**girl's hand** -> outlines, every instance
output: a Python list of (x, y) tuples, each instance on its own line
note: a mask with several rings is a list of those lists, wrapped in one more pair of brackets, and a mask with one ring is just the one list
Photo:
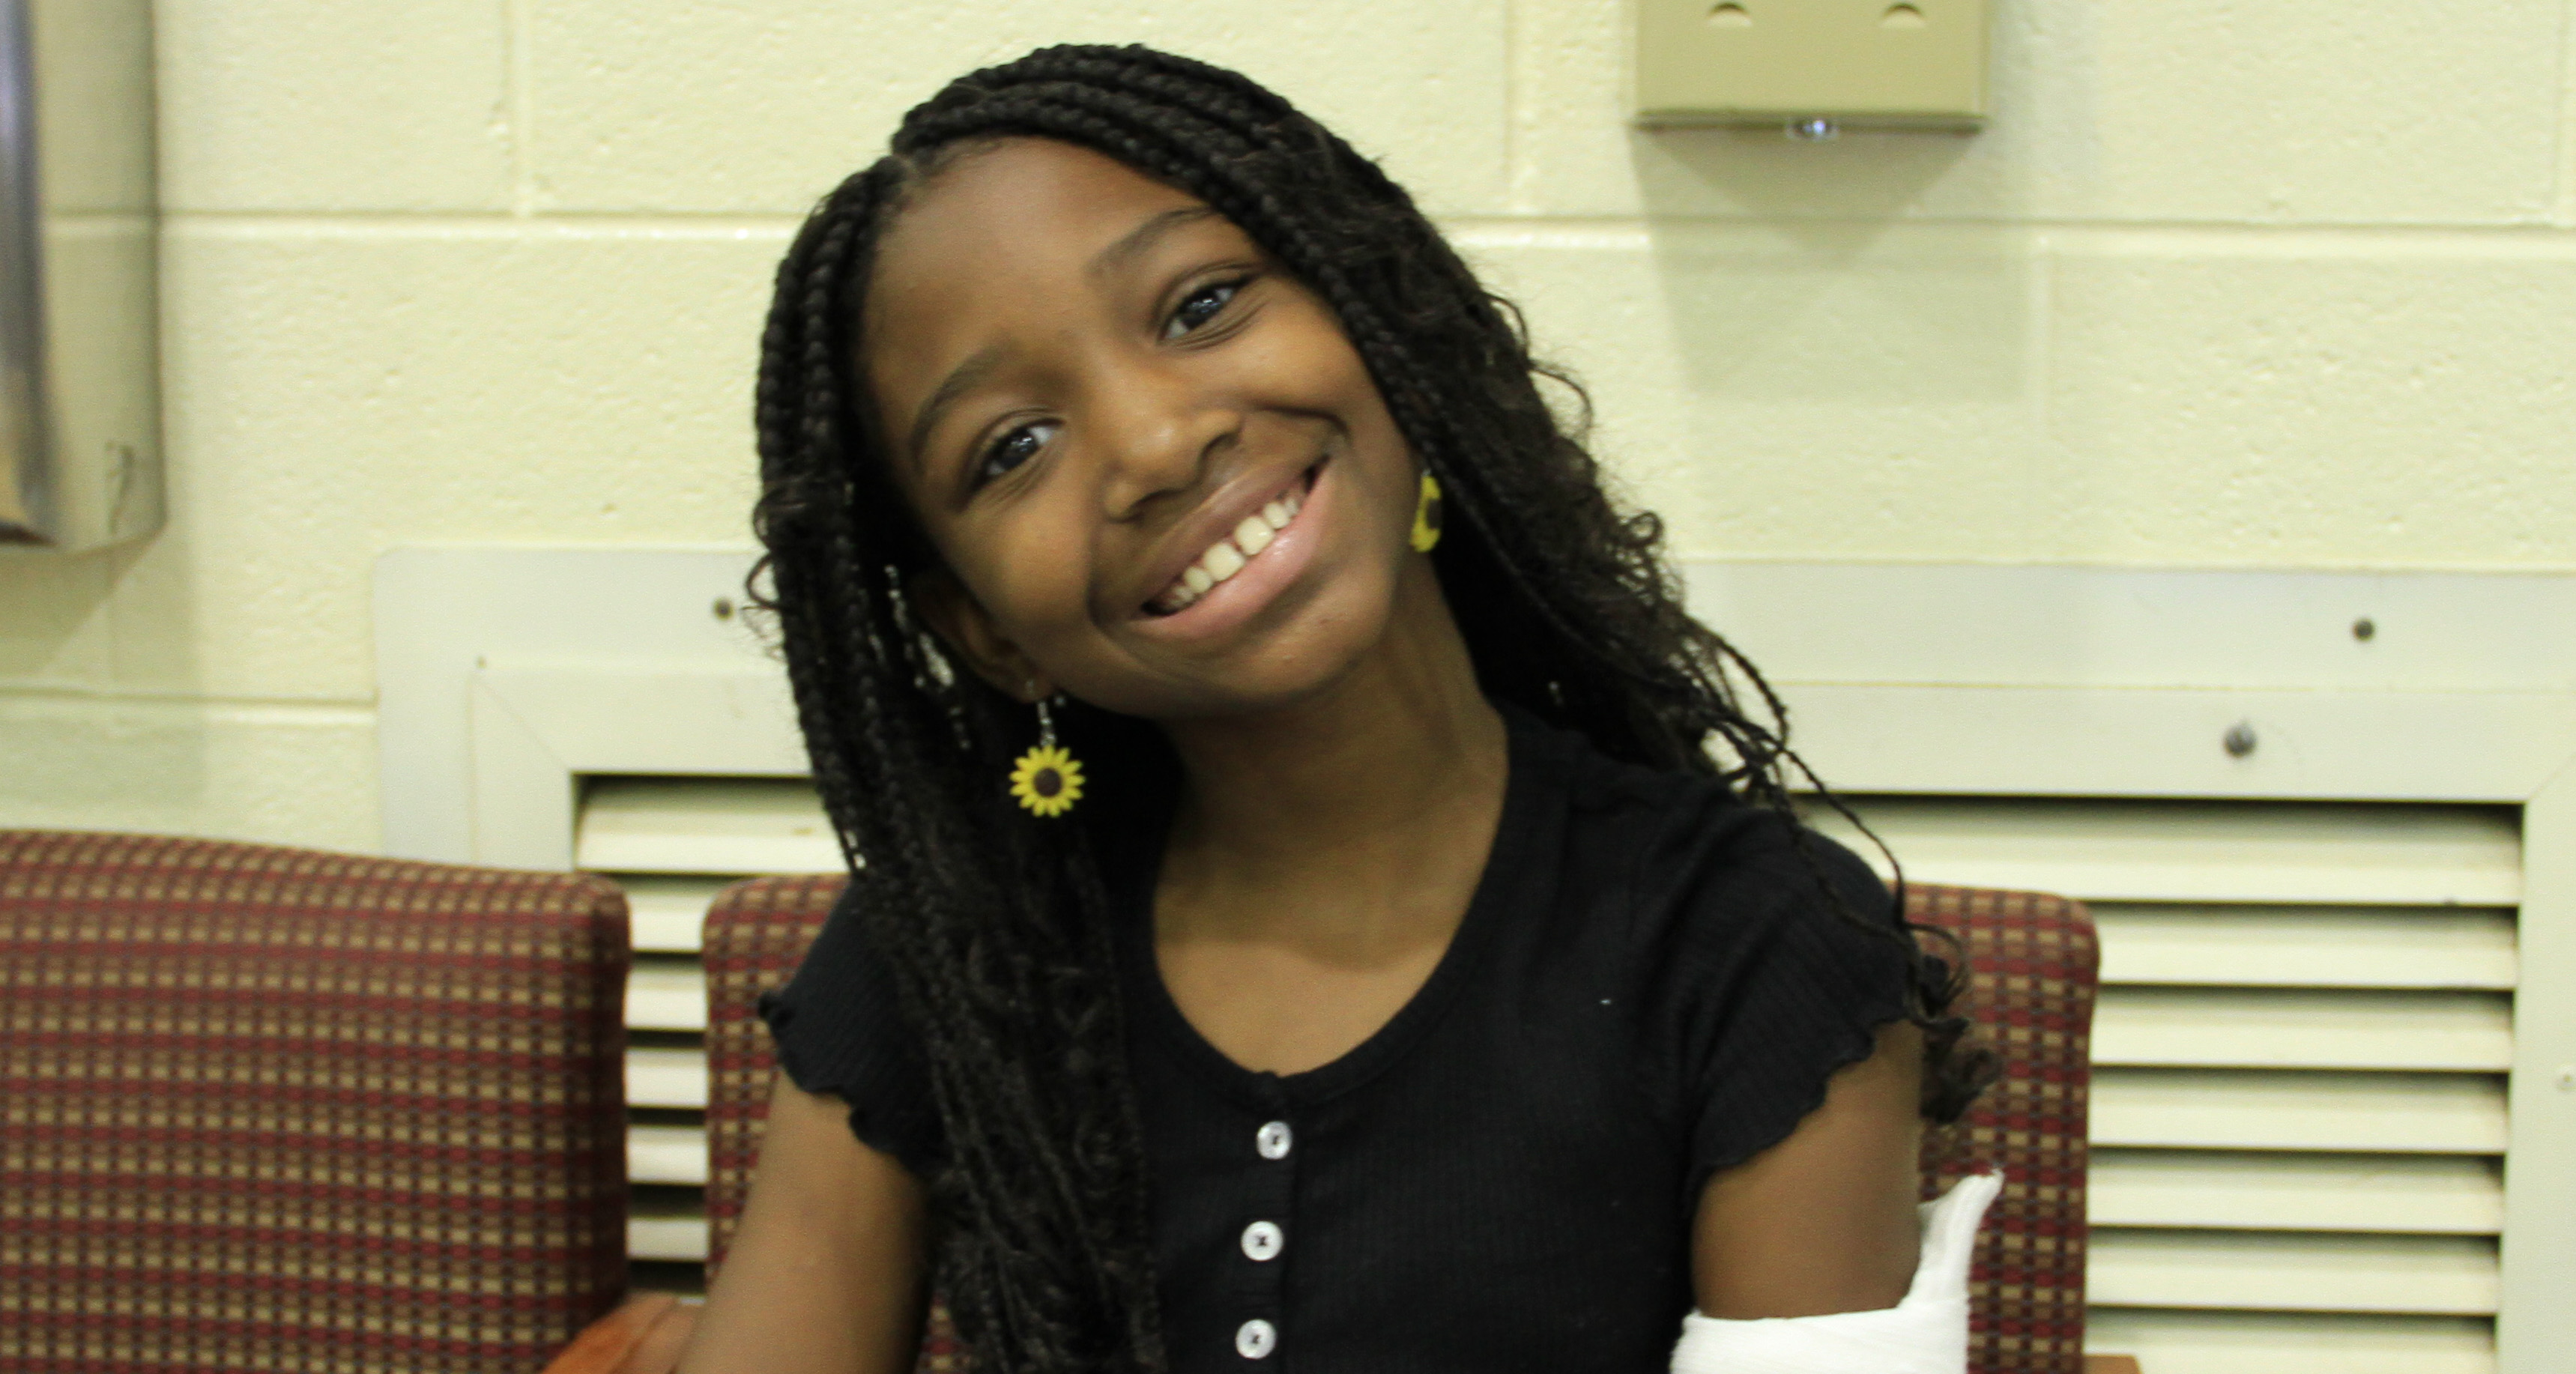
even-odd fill
[(909, 1374), (916, 1363), (926, 1300), (923, 1283), (924, 1190), (898, 1161), (861, 1143), (851, 1131), (846, 1103), (797, 1089), (782, 1072), (774, 1088), (762, 1150), (748, 1204), (704, 1314), (679, 1362), (679, 1374)]
[(1826, 1100), (1782, 1142), (1710, 1180), (1699, 1204), (1693, 1244), (1694, 1289), (1700, 1313), (1721, 1319), (1786, 1318), (1893, 1307), (1906, 1296), (1919, 1253), (1918, 1212), (1919, 1088), (1923, 1058), (1921, 1033), (1906, 1022), (1882, 1027), (1873, 1056), (1839, 1071), (1829, 1082)]

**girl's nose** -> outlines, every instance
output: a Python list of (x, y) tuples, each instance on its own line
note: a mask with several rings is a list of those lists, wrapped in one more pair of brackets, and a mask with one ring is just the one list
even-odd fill
[(1161, 495), (1190, 491), (1204, 479), (1210, 461), (1238, 438), (1242, 417), (1238, 409), (1188, 382), (1153, 369), (1139, 369), (1105, 381), (1096, 410), (1095, 437), (1104, 455), (1105, 480), (1102, 485), (1105, 515), (1114, 520), (1131, 519)]

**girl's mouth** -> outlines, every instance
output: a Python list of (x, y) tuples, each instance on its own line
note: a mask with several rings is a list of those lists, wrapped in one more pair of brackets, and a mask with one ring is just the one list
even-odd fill
[(1218, 539), (1144, 608), (1149, 615), (1164, 616), (1180, 613), (1238, 574), (1294, 522), (1312, 488), (1316, 470), (1310, 467), (1297, 482)]

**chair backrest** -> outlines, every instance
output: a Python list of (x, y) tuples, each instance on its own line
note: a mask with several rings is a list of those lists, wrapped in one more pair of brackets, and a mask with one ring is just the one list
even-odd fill
[[(1964, 1174), (2000, 1166), (2008, 1177), (1981, 1236), (1972, 1285), (1971, 1369), (1978, 1374), (2076, 1374), (2081, 1365), (2084, 1302), (2086, 1123), (2089, 1033), (2097, 955), (2090, 919), (2079, 903), (2037, 894), (1908, 885), (1909, 916), (1955, 934), (1973, 973), (1964, 1008), (2002, 1061), (2003, 1076), (1956, 1126), (1930, 1134), (1923, 1158), (1927, 1198)], [(788, 980), (840, 892), (842, 878), (761, 878), (725, 890), (708, 914), (704, 935), (708, 995), (710, 1276), (737, 1225), (757, 1156), (774, 1061), (771, 1043), (754, 1007), (759, 994)], [(943, 1313), (936, 1313), (922, 1369), (963, 1368)]]
[(626, 1288), (622, 997), (628, 957), (625, 899), (610, 883), (577, 875), (504, 872), (207, 841), (98, 834), (0, 831), (0, 1164), (9, 1175), (0, 1307), (0, 1367), (13, 1371), (286, 1370), (537, 1371)]
[(773, 1042), (755, 1007), (761, 995), (788, 982), (847, 881), (840, 875), (757, 878), (727, 887), (714, 900), (704, 920), (701, 947), (708, 1006), (704, 1041), (710, 1079), (705, 1117), (710, 1166), (705, 1197), (709, 1226), (707, 1276), (712, 1283), (738, 1226), (764, 1131), (775, 1063)]
[[(742, 1214), (763, 1134), (775, 1063), (773, 1043), (755, 1008), (760, 995), (788, 981), (846, 883), (840, 874), (753, 879), (724, 889), (711, 904), (701, 935), (708, 1001), (706, 1049), (710, 1071), (706, 1120), (710, 1159), (706, 1200), (709, 1222), (707, 1277), (713, 1283)], [(915, 1374), (958, 1374), (967, 1364), (944, 1304), (934, 1297)]]
[(2089, 914), (2076, 902), (2042, 894), (1907, 885), (1908, 917), (1956, 935), (1972, 974), (1962, 1008), (2001, 1060), (2002, 1076), (1954, 1127), (1928, 1133), (1922, 1162), (1927, 1198), (1963, 1174), (2000, 1167), (2007, 1179), (1982, 1229), (1971, 1281), (1971, 1370), (1978, 1374), (2076, 1374), (2082, 1367), (2086, 1244), (2087, 1110), (2090, 1030), (2099, 955)]

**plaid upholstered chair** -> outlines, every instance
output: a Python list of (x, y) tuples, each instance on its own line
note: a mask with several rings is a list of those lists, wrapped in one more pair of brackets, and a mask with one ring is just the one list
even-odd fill
[(0, 1368), (12, 1371), (535, 1371), (625, 1289), (622, 999), (628, 956), (625, 899), (610, 883), (573, 875), (500, 872), (209, 841), (96, 834), (0, 832), (0, 1167), (8, 1177), (0, 1230)]
[(2079, 903), (2032, 893), (1907, 885), (1909, 918), (1954, 934), (1972, 972), (1963, 1008), (2002, 1061), (2002, 1076), (1955, 1126), (1928, 1133), (1923, 1152), (1924, 1196), (1935, 1196), (1961, 1175), (2000, 1167), (2007, 1179), (1983, 1226), (1971, 1278), (1971, 1370), (1979, 1374), (2113, 1374), (2136, 1366), (2124, 1356), (2083, 1360), (2089, 1035), (2097, 983), (2098, 952), (2090, 917)]
[[(823, 924), (845, 881), (837, 875), (755, 879), (720, 892), (706, 917), (702, 942), (709, 1005), (706, 1041), (709, 1063), (708, 1142), (709, 1281), (714, 1280), (742, 1213), (763, 1133), (774, 1068), (772, 1041), (755, 1008), (760, 994), (787, 982)], [(934, 1301), (916, 1374), (959, 1374), (966, 1365), (944, 1307)]]
[[(1972, 1280), (1971, 1371), (1987, 1374), (2136, 1374), (2127, 1356), (2083, 1358), (2086, 1134), (2089, 1034), (2098, 958), (2090, 918), (2079, 904), (2039, 894), (1909, 886), (1909, 915), (1956, 934), (1974, 973), (1966, 1007), (2003, 1061), (2004, 1075), (1961, 1122), (1926, 1139), (1923, 1170), (1927, 1197), (1966, 1173), (2001, 1167), (2009, 1180), (1988, 1215)], [(789, 978), (840, 891), (840, 877), (757, 879), (725, 890), (711, 909), (703, 932), (708, 994), (710, 1275), (739, 1220), (758, 1152), (774, 1061), (766, 1029), (754, 1013), (757, 997)], [(682, 1309), (637, 1310), (618, 1340), (620, 1350), (655, 1340), (676, 1352), (674, 1330), (691, 1320)], [(935, 1311), (919, 1370), (946, 1374), (967, 1364), (943, 1313)], [(668, 1360), (639, 1358), (596, 1366), (625, 1374), (666, 1374)]]

